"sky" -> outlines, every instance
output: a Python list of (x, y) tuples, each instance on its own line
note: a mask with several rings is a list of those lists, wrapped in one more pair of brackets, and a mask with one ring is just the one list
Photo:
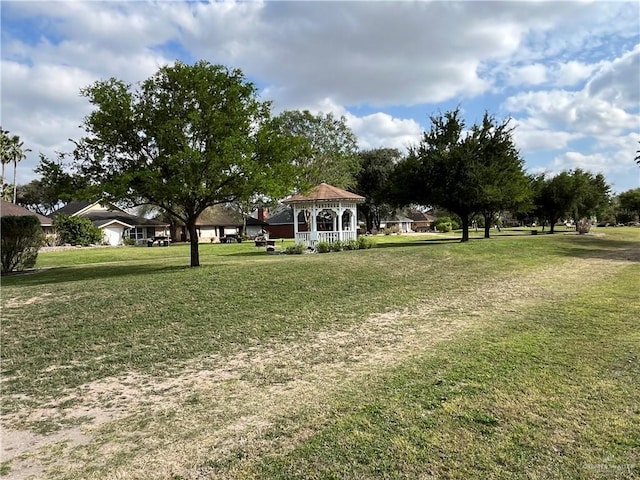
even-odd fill
[(18, 185), (38, 177), (34, 172), (40, 152), (54, 159), (55, 153), (72, 151), (71, 139), (83, 137), (82, 120), (92, 109), (79, 90), (98, 80), (114, 77), (135, 85), (151, 76), (158, 68), (179, 60), (189, 64), (199, 60), (241, 69), (260, 92), (261, 99), (272, 101), (272, 113), (295, 109), (341, 115), (357, 136), (360, 148), (394, 147), (403, 151), (420, 141), (422, 133), (430, 128), (430, 117), (459, 107), (468, 126), (481, 121), (485, 110), (500, 120), (511, 118), (515, 141), (529, 173), (555, 173), (576, 168), (604, 174), (616, 193), (640, 187), (640, 169), (634, 161), (640, 140), (640, 2), (578, 1), (511, 2), (303, 1), (234, 2), (128, 1), (1, 1), (1, 126), (20, 137), (31, 151), (18, 167)]

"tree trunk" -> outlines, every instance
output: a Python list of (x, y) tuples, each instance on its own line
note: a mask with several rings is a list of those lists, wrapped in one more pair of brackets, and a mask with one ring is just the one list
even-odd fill
[(187, 224), (190, 240), (190, 267), (196, 267), (200, 266), (199, 259), (199, 247), (197, 227), (196, 228), (195, 220), (190, 220)]
[(13, 167), (13, 204), (16, 204), (17, 192), (16, 177), (17, 163), (17, 162), (14, 158)]
[(484, 238), (489, 240), (490, 236), (490, 232), (492, 216), (491, 214), (486, 214), (485, 212), (484, 217), (484, 224), (485, 222), (484, 229)]
[(465, 215), (460, 215), (460, 216), (462, 223), (462, 237), (461, 242), (465, 242), (469, 241), (469, 215), (467, 214), (463, 214)]

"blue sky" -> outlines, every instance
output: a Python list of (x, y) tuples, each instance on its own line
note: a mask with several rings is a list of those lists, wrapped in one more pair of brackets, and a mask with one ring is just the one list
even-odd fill
[(429, 116), (460, 106), (468, 125), (480, 120), (485, 109), (500, 119), (510, 116), (516, 129), (514, 136), (528, 171), (554, 173), (575, 167), (605, 174), (616, 193), (640, 186), (640, 170), (633, 160), (640, 141), (640, 2), (243, 2), (114, 2), (83, 1), (1, 2), (2, 60), (1, 120), (3, 128), (20, 136), (31, 151), (18, 168), (18, 184), (33, 180), (39, 152), (52, 156), (57, 151), (70, 151), (70, 140), (83, 136), (79, 126), (90, 108), (78, 90), (96, 80), (113, 77), (133, 83), (146, 79), (161, 66), (179, 59), (187, 62), (202, 59), (240, 69), (259, 87), (263, 99), (272, 100), (274, 113), (289, 109), (306, 109), (343, 115), (357, 136), (361, 148), (392, 147), (403, 149), (418, 142), (422, 131), (429, 128)]

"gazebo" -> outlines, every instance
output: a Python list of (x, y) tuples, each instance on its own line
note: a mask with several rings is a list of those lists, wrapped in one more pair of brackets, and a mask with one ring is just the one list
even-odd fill
[[(312, 247), (319, 241), (329, 242), (354, 240), (357, 236), (357, 204), (364, 202), (366, 198), (322, 182), (311, 189), (305, 194), (297, 194), (282, 202), (288, 204), (293, 208), (294, 236), (296, 243), (302, 243)], [(301, 216), (306, 224), (306, 231), (301, 231)]]

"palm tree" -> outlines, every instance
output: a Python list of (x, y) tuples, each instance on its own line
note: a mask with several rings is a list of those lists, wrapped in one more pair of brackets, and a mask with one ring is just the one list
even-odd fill
[(10, 132), (3, 130), (0, 125), (0, 158), (2, 166), (1, 180), (0, 189), (0, 194), (4, 194), (5, 178), (5, 171), (6, 165), (11, 161), (9, 153), (10, 153), (10, 146), (11, 140), (8, 134)]
[(5, 169), (7, 164), (13, 162), (13, 203), (16, 204), (16, 196), (17, 194), (16, 183), (17, 163), (26, 158), (25, 153), (31, 151), (30, 149), (23, 149), (23, 143), (18, 135), (9, 136), (9, 131), (5, 131), (0, 126), (0, 153), (2, 165), (2, 196), (5, 197)]
[(23, 142), (20, 142), (19, 136), (15, 135), (12, 138), (13, 150), (13, 154), (12, 158), (13, 164), (13, 203), (16, 204), (17, 190), (16, 177), (17, 167), (17, 163), (26, 158), (25, 152), (31, 152), (31, 149), (23, 149)]

